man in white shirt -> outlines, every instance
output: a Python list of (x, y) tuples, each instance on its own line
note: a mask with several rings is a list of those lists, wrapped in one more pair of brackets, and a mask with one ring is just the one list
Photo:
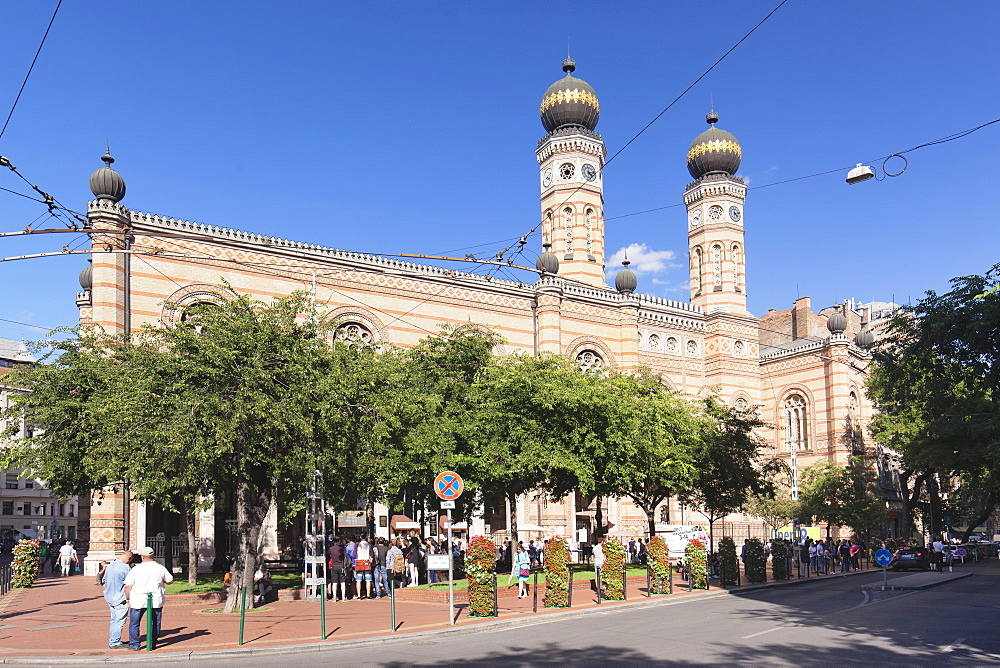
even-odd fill
[(78, 560), (77, 554), (70, 540), (59, 548), (59, 557), (62, 577), (70, 576), (72, 567)]
[(153, 635), (152, 640), (154, 648), (160, 632), (162, 612), (165, 592), (164, 585), (173, 582), (173, 577), (165, 568), (154, 560), (152, 547), (139, 547), (133, 552), (141, 557), (142, 562), (130, 570), (124, 581), (124, 591), (129, 603), (129, 648), (134, 651), (140, 651), (140, 628), (142, 619), (146, 611), (148, 594), (152, 594)]

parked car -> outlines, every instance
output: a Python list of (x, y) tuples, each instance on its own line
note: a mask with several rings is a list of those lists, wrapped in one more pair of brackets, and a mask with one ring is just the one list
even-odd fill
[(893, 571), (906, 570), (913, 568), (923, 570), (929, 570), (930, 564), (930, 554), (926, 548), (908, 546), (899, 548), (895, 554), (891, 567)]

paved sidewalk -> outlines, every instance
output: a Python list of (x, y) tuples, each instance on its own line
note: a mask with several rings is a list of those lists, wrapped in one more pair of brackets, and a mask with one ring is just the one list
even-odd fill
[[(0, 599), (0, 663), (50, 662), (67, 663), (128, 662), (147, 659), (188, 660), (197, 656), (206, 658), (226, 650), (264, 652), (296, 651), (336, 645), (375, 642), (419, 632), (476, 632), (491, 627), (525, 624), (542, 615), (566, 616), (619, 607), (655, 605), (726, 594), (752, 591), (767, 587), (822, 581), (822, 577), (732, 588), (689, 592), (686, 583), (675, 577), (675, 595), (646, 597), (644, 581), (630, 580), (627, 602), (605, 602), (598, 606), (594, 592), (574, 592), (573, 609), (545, 609), (539, 596), (538, 613), (532, 613), (532, 598), (499, 597), (499, 619), (468, 618), (466, 605), (457, 606), (457, 626), (449, 626), (447, 604), (420, 602), (396, 602), (397, 632), (392, 632), (389, 599), (326, 603), (326, 640), (321, 642), (320, 603), (301, 601), (279, 601), (247, 613), (243, 646), (238, 646), (239, 616), (208, 612), (221, 606), (201, 604), (171, 605), (169, 594), (164, 608), (161, 640), (155, 653), (107, 649), (109, 610), (92, 578), (77, 576), (64, 579), (50, 576), (43, 578), (31, 589), (15, 590)], [(868, 570), (847, 575), (871, 575), (876, 571)]]

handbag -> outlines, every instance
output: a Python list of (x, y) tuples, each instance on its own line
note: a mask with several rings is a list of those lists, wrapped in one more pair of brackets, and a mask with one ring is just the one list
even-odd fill
[(530, 573), (530, 569), (526, 566), (522, 566), (519, 571), (519, 576), (522, 577), (528, 577)]
[(362, 559), (355, 559), (355, 571), (367, 571), (371, 569), (371, 564), (370, 560)]

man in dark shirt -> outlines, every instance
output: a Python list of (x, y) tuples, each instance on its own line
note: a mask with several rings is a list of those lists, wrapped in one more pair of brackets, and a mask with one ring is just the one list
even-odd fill
[(373, 576), (372, 597), (380, 598), (389, 595), (389, 588), (387, 568), (387, 557), (389, 549), (386, 538), (378, 538), (374, 547), (373, 552), (374, 563), (372, 564)]
[(345, 560), (346, 558), (343, 540), (338, 540), (331, 545), (327, 550), (328, 566), (328, 575), (330, 582), (327, 593), (327, 599), (344, 600), (346, 592), (344, 591), (345, 577)]

